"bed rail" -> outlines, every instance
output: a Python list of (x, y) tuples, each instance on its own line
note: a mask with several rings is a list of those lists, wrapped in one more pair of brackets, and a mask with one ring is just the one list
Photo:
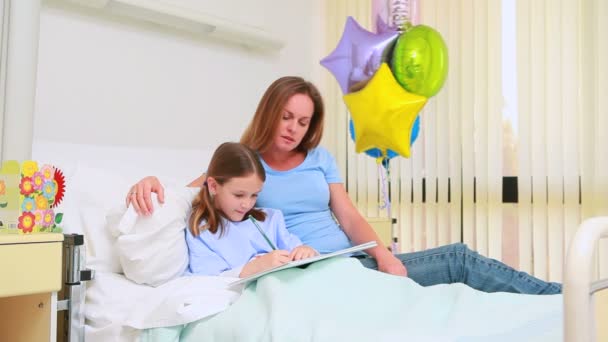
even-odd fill
[(85, 293), (86, 287), (85, 282), (93, 279), (94, 274), (92, 270), (84, 269), (85, 265), (84, 236), (76, 234), (64, 234), (63, 251), (63, 280), (62, 289), (59, 294), (57, 311), (64, 313), (58, 315), (57, 342), (75, 342), (84, 341), (84, 315)]
[(569, 247), (566, 261), (563, 293), (564, 301), (564, 337), (566, 342), (587, 341), (595, 341), (596, 330), (594, 317), (593, 296), (595, 292), (608, 287), (608, 279), (591, 282), (593, 271), (595, 248), (597, 241), (602, 238), (608, 237), (608, 217), (595, 217), (586, 220), (580, 225)]

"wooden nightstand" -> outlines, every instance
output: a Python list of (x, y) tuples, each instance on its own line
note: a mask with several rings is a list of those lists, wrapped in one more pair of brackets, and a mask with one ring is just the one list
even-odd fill
[(0, 329), (3, 341), (27, 342), (34, 341), (56, 341), (57, 293), (61, 288), (62, 276), (62, 248), (63, 234), (50, 233), (48, 234), (16, 235), (0, 235)]

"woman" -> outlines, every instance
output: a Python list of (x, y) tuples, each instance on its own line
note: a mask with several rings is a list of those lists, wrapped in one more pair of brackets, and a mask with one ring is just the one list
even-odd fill
[[(454, 244), (419, 252), (394, 255), (384, 246), (372, 228), (360, 214), (351, 201), (340, 178), (335, 159), (327, 150), (319, 146), (323, 131), (324, 107), (320, 93), (314, 85), (298, 77), (284, 77), (275, 81), (265, 92), (251, 122), (241, 138), (241, 142), (258, 152), (267, 175), (267, 181), (257, 200), (257, 206), (280, 209), (285, 217), (287, 229), (305, 243), (323, 254), (373, 240), (377, 241), (377, 247), (365, 251), (370, 256), (359, 257), (364, 266), (395, 275), (408, 276), (423, 286), (461, 282), (481, 291), (490, 292), (498, 291), (533, 294), (548, 294), (561, 293), (561, 285), (542, 281), (523, 272), (519, 272), (500, 262), (480, 255), (463, 244)], [(128, 206), (131, 202), (138, 214), (149, 215), (152, 211), (151, 192), (158, 193), (159, 202), (163, 201), (163, 187), (156, 177), (151, 176), (143, 179), (131, 188), (126, 200)], [(189, 186), (201, 187), (206, 179), (204, 174), (192, 182)]]

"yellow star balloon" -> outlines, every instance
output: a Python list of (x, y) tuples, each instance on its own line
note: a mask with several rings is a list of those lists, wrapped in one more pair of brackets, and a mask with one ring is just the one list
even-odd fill
[(407, 92), (395, 79), (387, 64), (384, 62), (368, 83), (362, 90), (344, 95), (343, 99), (351, 114), (355, 129), (355, 147), (357, 154), (372, 148), (379, 148), (385, 157), (388, 149), (392, 150), (408, 159), (410, 155), (410, 139), (413, 125), (419, 112), (427, 102), (426, 97)]

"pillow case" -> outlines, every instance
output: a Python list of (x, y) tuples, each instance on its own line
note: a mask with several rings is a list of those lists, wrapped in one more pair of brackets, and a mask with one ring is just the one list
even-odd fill
[[(64, 199), (59, 205), (56, 211), (64, 214), (61, 226), (65, 234), (82, 234), (84, 238), (84, 248), (86, 252), (86, 267), (99, 271), (117, 273), (123, 273), (115, 248), (116, 238), (112, 236), (106, 228), (108, 224), (107, 219), (116, 215), (116, 205), (121, 202), (129, 188), (129, 182), (120, 175), (110, 171), (79, 164), (57, 166), (64, 172), (66, 180), (66, 191)], [(118, 210), (119, 215), (125, 212)]]
[(125, 276), (136, 283), (157, 286), (182, 275), (188, 266), (188, 251), (184, 235), (192, 201), (200, 190), (199, 188), (179, 187), (168, 187), (165, 191), (165, 201), (164, 205), (159, 205), (157, 198), (153, 194), (152, 199), (154, 210), (151, 216), (138, 216), (132, 206), (125, 210), (118, 224), (109, 224), (108, 228), (112, 235), (116, 237), (116, 249), (121, 266)]

